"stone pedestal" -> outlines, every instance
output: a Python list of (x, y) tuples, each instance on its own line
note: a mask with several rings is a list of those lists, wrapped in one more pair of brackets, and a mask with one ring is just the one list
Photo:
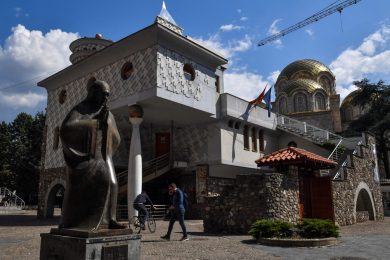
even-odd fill
[(58, 229), (52, 229), (50, 233), (41, 233), (41, 239), (40, 260), (50, 260), (52, 259), (65, 260), (127, 260), (140, 259), (140, 242), (141, 236), (137, 234), (132, 234), (132, 230), (104, 230), (97, 232), (89, 232), (76, 230)]

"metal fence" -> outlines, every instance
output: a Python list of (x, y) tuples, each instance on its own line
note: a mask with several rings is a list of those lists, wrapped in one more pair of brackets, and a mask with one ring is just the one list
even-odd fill
[[(164, 219), (167, 213), (167, 211), (169, 207), (169, 205), (154, 205), (156, 209), (151, 212), (155, 220), (156, 219), (157, 220)], [(127, 221), (128, 219), (128, 206), (123, 204), (117, 206), (117, 219), (120, 221)], [(150, 213), (150, 205), (146, 205), (146, 207), (149, 211)]]
[(10, 207), (14, 208), (21, 209), (25, 206), (25, 204), (24, 200), (19, 197), (14, 193), (16, 192), (11, 192), (10, 190), (5, 187), (0, 187), (0, 206), (6, 207)]

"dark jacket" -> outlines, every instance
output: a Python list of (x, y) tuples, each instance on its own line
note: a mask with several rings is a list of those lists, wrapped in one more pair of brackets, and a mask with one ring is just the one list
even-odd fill
[(184, 198), (183, 193), (179, 188), (177, 188), (173, 195), (172, 203), (174, 207), (175, 211), (184, 211), (185, 209), (183, 202)]
[(138, 195), (135, 199), (133, 203), (134, 204), (146, 204), (144, 203), (149, 202), (149, 204), (153, 206), (153, 204), (151, 200), (147, 194), (146, 193), (142, 193)]

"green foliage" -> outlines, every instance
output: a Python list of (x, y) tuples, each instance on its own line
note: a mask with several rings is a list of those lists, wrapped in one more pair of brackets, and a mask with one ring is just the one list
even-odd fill
[(304, 219), (301, 224), (296, 225), (286, 222), (275, 220), (258, 220), (253, 223), (248, 233), (256, 239), (263, 238), (291, 238), (294, 234), (293, 230), (298, 231), (298, 235), (305, 238), (314, 238), (339, 237), (338, 227), (330, 220), (317, 219)]
[[(336, 144), (328, 142), (324, 143), (320, 145), (321, 147), (330, 151), (333, 151), (335, 149), (336, 145)], [(343, 145), (339, 145), (337, 149), (340, 154), (344, 153), (344, 152), (346, 149), (347, 148)]]
[(366, 110), (364, 115), (352, 122), (346, 132), (348, 134), (364, 131), (369, 131), (375, 134), (379, 157), (383, 162), (385, 168), (386, 176), (390, 178), (390, 172), (388, 158), (386, 155), (388, 149), (390, 149), (390, 138), (387, 136), (390, 128), (390, 85), (386, 85), (381, 79), (378, 83), (370, 83), (368, 79), (353, 82), (357, 86), (358, 90), (353, 97), (351, 103), (356, 106), (359, 106)]
[(39, 176), (41, 165), (41, 150), (43, 130), (45, 122), (45, 114), (41, 112), (33, 117), (26, 113), (21, 113), (9, 124), (2, 122), (0, 126), (0, 143), (1, 147), (0, 152), (0, 186), (4, 186), (12, 190), (16, 190), (18, 196), (22, 197), (28, 204), (36, 204), (37, 200)]
[(301, 224), (296, 225), (300, 230), (300, 234), (302, 237), (309, 238), (317, 238), (334, 237), (338, 237), (339, 235), (338, 228), (331, 220), (315, 219), (304, 219)]
[(278, 237), (282, 238), (291, 237), (292, 235), (292, 229), (293, 225), (289, 223), (275, 220), (258, 220), (253, 224), (252, 225), (249, 234), (253, 236), (253, 237), (257, 239), (261, 237), (262, 238), (267, 238)]

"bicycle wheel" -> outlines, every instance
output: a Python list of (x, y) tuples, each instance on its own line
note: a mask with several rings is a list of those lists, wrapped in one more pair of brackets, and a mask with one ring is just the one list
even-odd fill
[(141, 224), (139, 219), (138, 216), (133, 216), (130, 222), (130, 223), (133, 227), (134, 228), (134, 232), (138, 234), (141, 232)]
[(147, 221), (148, 228), (151, 233), (154, 233), (156, 230), (156, 223), (153, 217), (151, 216), (150, 216)]

